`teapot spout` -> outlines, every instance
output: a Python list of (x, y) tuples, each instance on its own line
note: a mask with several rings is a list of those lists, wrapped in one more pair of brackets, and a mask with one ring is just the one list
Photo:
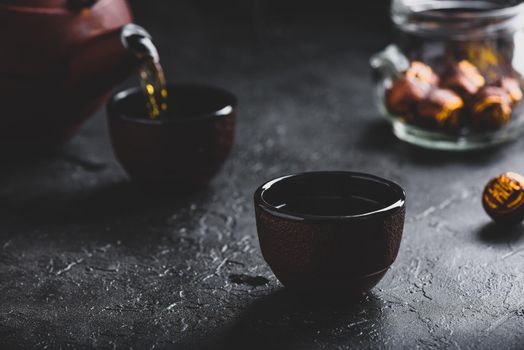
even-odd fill
[(146, 38), (150, 39), (149, 33), (141, 27), (133, 24), (129, 24), (124, 26), (120, 29), (103, 35), (96, 38), (87, 43), (83, 44), (81, 49), (76, 52), (69, 68), (69, 78), (67, 87), (71, 93), (77, 96), (82, 100), (91, 97), (104, 97), (111, 89), (124, 80), (141, 66), (142, 62), (142, 57), (134, 50), (129, 45), (130, 40), (137, 40), (137, 38)]

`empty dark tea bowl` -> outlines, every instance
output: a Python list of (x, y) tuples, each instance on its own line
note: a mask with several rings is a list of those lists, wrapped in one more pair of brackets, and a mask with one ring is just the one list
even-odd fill
[(166, 186), (182, 189), (190, 189), (206, 184), (218, 171), (228, 156), (233, 144), (235, 119), (237, 100), (232, 94), (222, 89), (203, 85), (177, 84), (168, 86), (168, 109), (164, 116), (152, 120), (147, 113), (145, 96), (138, 87), (116, 93), (108, 103), (109, 128), (114, 152), (116, 157), (133, 180), (151, 185)]
[(254, 195), (257, 228), (262, 254), (276, 276), (286, 287), (301, 291), (351, 294), (358, 295), (368, 291), (380, 281), (397, 256), (402, 236), (405, 214), (405, 193), (399, 185), (376, 176), (352, 172), (311, 172), (281, 177), (268, 182), (257, 189)]

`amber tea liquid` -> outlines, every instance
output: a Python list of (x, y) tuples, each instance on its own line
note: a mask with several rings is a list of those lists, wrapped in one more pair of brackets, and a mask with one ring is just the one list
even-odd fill
[(146, 102), (149, 115), (153, 120), (160, 117), (166, 112), (168, 107), (167, 102), (167, 97), (168, 95), (164, 73), (162, 67), (159, 62), (155, 62), (154, 60), (146, 58), (140, 70), (140, 82), (143, 92), (146, 97)]
[(129, 50), (133, 52), (136, 57), (142, 62), (139, 73), (140, 77), (140, 84), (146, 100), (146, 105), (150, 118), (155, 119), (162, 117), (168, 109), (167, 100), (168, 95), (164, 73), (160, 60), (157, 48), (154, 44), (151, 37), (147, 31), (141, 27), (136, 25), (127, 25), (122, 35), (122, 39)]

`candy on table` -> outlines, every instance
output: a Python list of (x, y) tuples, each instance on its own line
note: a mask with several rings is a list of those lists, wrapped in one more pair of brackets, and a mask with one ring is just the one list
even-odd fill
[(506, 172), (490, 180), (485, 187), (482, 197), (482, 203), (484, 208), (487, 213), (495, 222), (505, 224), (513, 224), (521, 222), (524, 218), (524, 177), (518, 173), (510, 172)]

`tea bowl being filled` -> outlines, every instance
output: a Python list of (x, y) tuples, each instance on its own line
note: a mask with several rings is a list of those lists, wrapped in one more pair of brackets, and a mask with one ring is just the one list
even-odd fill
[(405, 216), (405, 194), (402, 188), (393, 182), (373, 175), (342, 171), (330, 172), (311, 172), (285, 176), (267, 182), (258, 188), (254, 195), (257, 231), (263, 256), (278, 279), (285, 287), (297, 291), (334, 294), (359, 295), (368, 291), (380, 281), (396, 258), (400, 246)]
[(217, 173), (228, 156), (233, 145), (236, 108), (236, 98), (230, 93), (222, 89), (205, 85), (185, 84), (167, 85), (167, 103), (169, 108), (157, 118), (151, 118), (146, 106), (146, 97), (138, 87), (129, 89), (116, 93), (111, 99), (108, 105), (109, 128), (114, 152), (119, 162), (133, 180), (145, 184), (182, 188), (190, 188), (204, 185)]
[(234, 95), (220, 88), (206, 85), (190, 84), (167, 84), (158, 51), (149, 33), (144, 30), (138, 31), (136, 30), (128, 35), (123, 35), (124, 44), (136, 57), (141, 63), (138, 73), (140, 86), (121, 91), (113, 95), (108, 104), (109, 129), (114, 152), (116, 157), (122, 166), (134, 181), (156, 187), (183, 190), (193, 190), (204, 186), (218, 171), (230, 153), (233, 143), (237, 101)]

